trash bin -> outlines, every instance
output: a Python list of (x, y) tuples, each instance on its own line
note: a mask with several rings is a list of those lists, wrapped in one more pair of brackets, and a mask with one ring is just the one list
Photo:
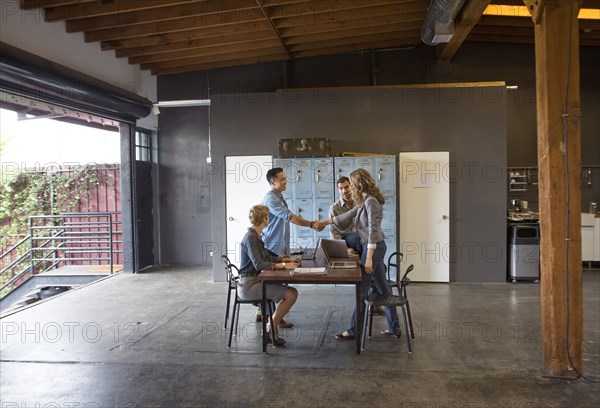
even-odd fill
[(539, 228), (539, 223), (513, 223), (509, 224), (508, 233), (509, 242), (508, 271), (509, 278), (514, 283), (520, 280), (533, 281), (539, 281), (540, 273), (540, 251), (539, 247), (540, 243)]

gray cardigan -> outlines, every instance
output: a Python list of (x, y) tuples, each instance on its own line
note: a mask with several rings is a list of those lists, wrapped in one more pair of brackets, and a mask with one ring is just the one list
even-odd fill
[(367, 195), (363, 204), (359, 207), (355, 207), (349, 211), (333, 218), (333, 222), (338, 225), (346, 222), (354, 218), (354, 222), (362, 243), (367, 243), (369, 248), (376, 248), (376, 244), (385, 239), (381, 226), (383, 214), (383, 205), (379, 203), (377, 199), (371, 195)]

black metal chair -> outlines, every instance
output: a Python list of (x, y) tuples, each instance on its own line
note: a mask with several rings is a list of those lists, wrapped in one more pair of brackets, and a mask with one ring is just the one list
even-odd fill
[(237, 336), (239, 321), (239, 309), (241, 304), (254, 304), (252, 305), (260, 304), (261, 306), (263, 316), (267, 315), (264, 310), (265, 306), (268, 310), (269, 321), (271, 326), (272, 341), (273, 347), (276, 347), (275, 338), (275, 327), (273, 324), (272, 316), (275, 309), (275, 302), (270, 299), (266, 299), (266, 303), (263, 308), (262, 302), (262, 298), (256, 299), (240, 299), (237, 288), (239, 283), (239, 270), (234, 264), (228, 264), (227, 267), (228, 277), (228, 281), (234, 282), (235, 295), (232, 313), (230, 334), (229, 335), (228, 348), (230, 348), (234, 331), (236, 336)]
[[(400, 295), (400, 286), (398, 277), (400, 264), (403, 258), (403, 253), (399, 252), (393, 252), (389, 257), (386, 265), (387, 281), (391, 288), (396, 288)], [(392, 278), (392, 269), (394, 269), (394, 275)]]
[(406, 336), (407, 346), (409, 354), (412, 354), (412, 341), (414, 338), (414, 334), (408, 301), (406, 287), (410, 283), (410, 279), (406, 276), (413, 270), (414, 266), (411, 264), (406, 271), (401, 279), (398, 276), (399, 295), (395, 295), (384, 297), (377, 294), (368, 295), (365, 301), (365, 305), (362, 328), (361, 349), (364, 350), (367, 334), (367, 327), (369, 327), (369, 337), (371, 336), (372, 322), (372, 308), (377, 306), (388, 307), (400, 307)]
[[(400, 263), (403, 258), (403, 253), (399, 252), (393, 252), (388, 258), (387, 264), (385, 265), (386, 271), (386, 278), (387, 282), (391, 289), (393, 295), (393, 288), (395, 288), (400, 295), (400, 285), (398, 277), (399, 273), (399, 267)], [(370, 338), (372, 334), (372, 318), (375, 313), (375, 308), (371, 308), (370, 311), (371, 315), (370, 317), (369, 334)], [(371, 281), (371, 289), (375, 288), (375, 285)], [(394, 270), (394, 274), (392, 278), (392, 268)]]
[(224, 264), (227, 277), (228, 289), (226, 306), (224, 322), (224, 327), (226, 330), (229, 316), (230, 307), (231, 301), (231, 295), (232, 291), (235, 292), (236, 286), (236, 282), (235, 282), (238, 278), (238, 276), (233, 276), (229, 271), (228, 265), (232, 263), (226, 255), (221, 255), (221, 260)]

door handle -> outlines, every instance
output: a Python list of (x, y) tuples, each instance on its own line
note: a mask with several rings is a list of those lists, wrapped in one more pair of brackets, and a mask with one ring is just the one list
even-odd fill
[(447, 220), (450, 218), (446, 215), (443, 215), (442, 218), (443, 220)]
[(228, 219), (230, 221), (234, 221), (234, 218), (230, 216)]

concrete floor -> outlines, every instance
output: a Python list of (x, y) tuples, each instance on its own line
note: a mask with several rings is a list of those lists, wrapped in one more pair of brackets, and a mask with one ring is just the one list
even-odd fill
[[(1, 319), (0, 399), (2, 408), (114, 407), (123, 408), (170, 407), (378, 407), (426, 408), (467, 407), (471, 408), (596, 407), (600, 406), (600, 385), (589, 381), (548, 378), (542, 372), (539, 285), (531, 283), (507, 284), (411, 284), (409, 290), (416, 335), (413, 355), (407, 354), (405, 341), (375, 336), (368, 341), (363, 355), (355, 355), (353, 342), (338, 342), (332, 335), (346, 326), (353, 307), (353, 287), (299, 287), (300, 298), (287, 319), (298, 326), (286, 332), (287, 346), (260, 352), (253, 307), (243, 304), (239, 336), (228, 350), (226, 330), (222, 330), (226, 284), (212, 282), (212, 271), (207, 268), (180, 268), (166, 267), (135, 275), (118, 275), (64, 294)], [(600, 271), (584, 271), (584, 372), (597, 380), (600, 374)], [(375, 330), (384, 328), (384, 317), (375, 317)], [(321, 331), (325, 331), (324, 343), (319, 342)]]

